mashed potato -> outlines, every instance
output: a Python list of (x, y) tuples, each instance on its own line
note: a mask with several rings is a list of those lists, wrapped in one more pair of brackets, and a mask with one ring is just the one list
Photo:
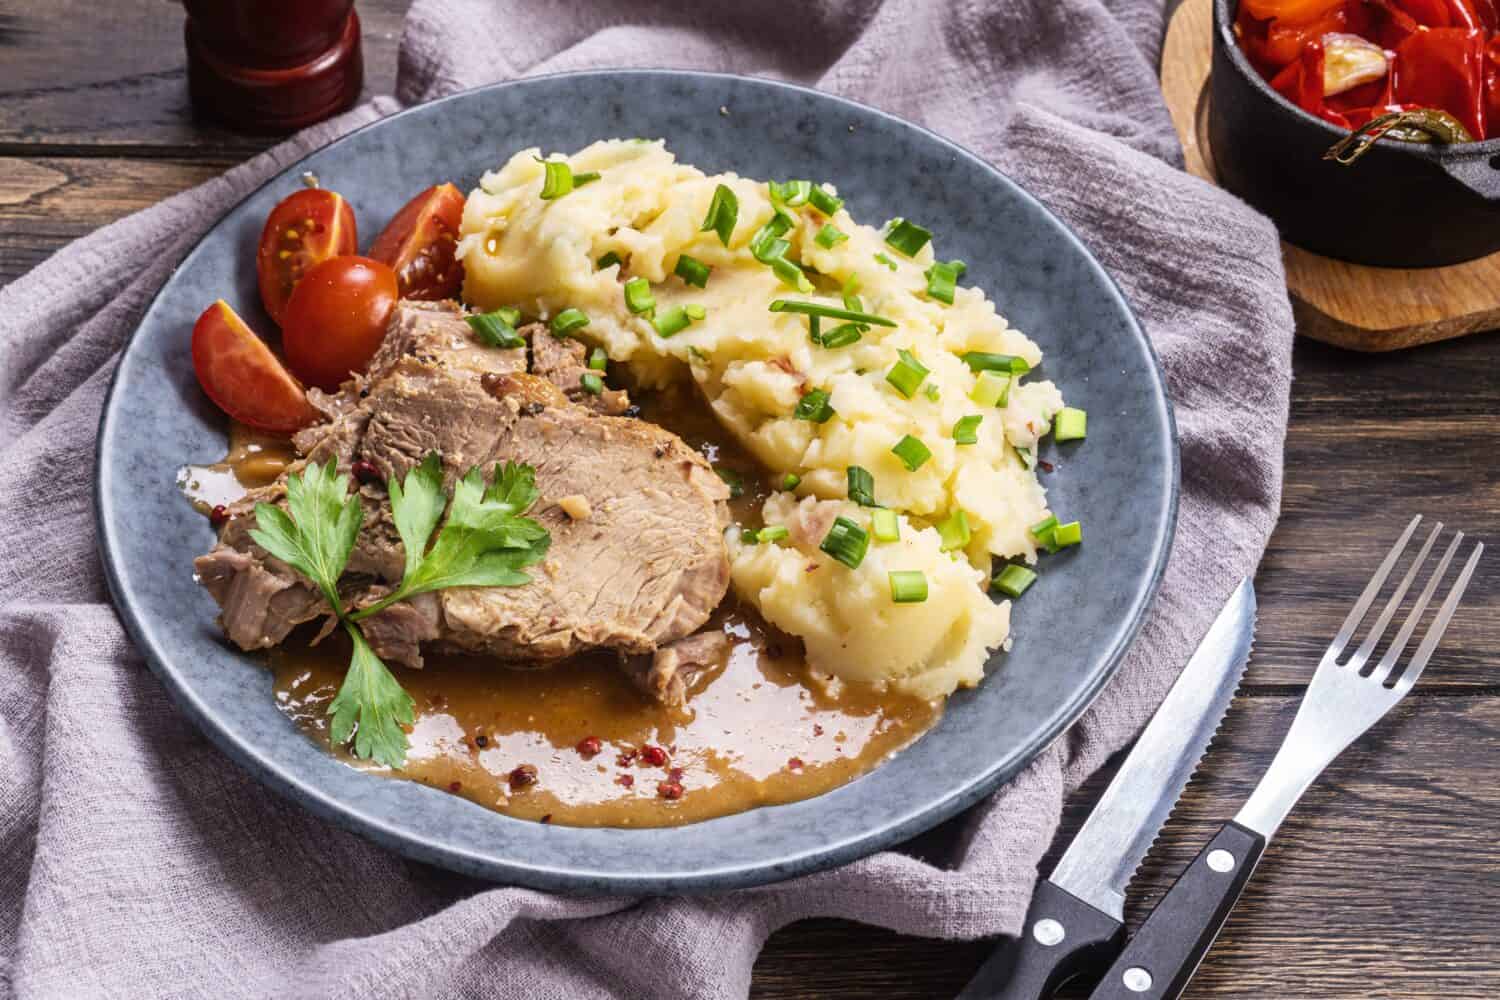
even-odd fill
[[(962, 355), (980, 351), (1019, 357), (1034, 369), (1042, 360), (1037, 345), (1006, 323), (980, 289), (958, 286), (951, 305), (928, 295), (926, 271), (935, 263), (931, 243), (909, 258), (886, 243), (882, 231), (855, 222), (842, 207), (829, 217), (806, 205), (794, 207), (784, 257), (804, 268), (812, 290), (793, 288), (750, 251), (751, 240), (776, 212), (767, 184), (728, 174), (710, 176), (677, 161), (660, 142), (610, 139), (564, 159), (575, 175), (596, 171), (600, 177), (552, 201), (538, 197), (545, 177), (538, 149), (523, 151), (483, 178), (466, 203), (459, 252), (465, 268), (465, 299), (479, 310), (510, 306), (543, 320), (575, 307), (590, 320), (572, 335), (601, 347), (643, 387), (692, 381), (719, 420), (774, 476), (799, 475), (798, 495), (839, 502), (868, 529), (869, 511), (847, 503), (847, 469), (858, 465), (873, 474), (875, 501), (902, 514), (901, 542), (871, 545), (864, 563), (853, 571), (819, 553), (817, 537), (744, 545), (736, 532), (730, 546), (736, 590), (775, 625), (804, 639), (813, 666), (854, 681), (889, 681), (934, 697), (980, 681), (987, 652), (1005, 641), (1010, 607), (985, 595), (991, 558), (1037, 555), (1028, 527), (1048, 517), (1045, 494), (1029, 464), (1032, 452), (1063, 401), (1051, 382), (1012, 380), (1004, 407), (978, 405), (971, 396), (978, 379)], [(857, 294), (863, 311), (895, 322), (894, 327), (867, 325), (853, 344), (833, 349), (811, 341), (808, 316), (768, 310), (779, 299), (842, 307), (844, 293)], [(669, 337), (659, 335), (649, 314), (631, 313), (622, 290), (625, 278), (646, 278), (659, 317), (680, 306), (702, 307), (702, 318)], [(730, 188), (738, 200), (737, 221), (727, 247), (703, 224), (718, 186)], [(927, 577), (930, 598), (922, 604), (893, 604), (887, 570), (920, 569)], [(905, 349), (930, 372), (909, 399), (885, 379)], [(962, 552), (941, 552), (934, 525), (962, 511), (971, 530)], [(820, 424), (794, 415), (805, 393), (824, 390), (835, 415)], [(908, 434), (922, 442), (932, 455), (913, 472), (890, 449)], [(713, 269), (705, 287), (694, 287), (673, 272), (684, 253)], [(798, 498), (785, 494), (768, 499), (763, 512), (767, 525), (792, 516)], [(952, 438), (957, 421), (982, 414), (974, 445), (958, 445)], [(826, 223), (848, 237), (828, 248), (814, 238)], [(841, 321), (824, 319), (825, 333)]]

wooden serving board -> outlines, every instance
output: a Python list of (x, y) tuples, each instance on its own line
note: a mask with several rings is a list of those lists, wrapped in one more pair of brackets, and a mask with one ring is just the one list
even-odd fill
[[(1444, 267), (1408, 269), (1371, 267), (1334, 260), (1282, 243), (1285, 270), (1299, 334), (1361, 352), (1395, 350), (1500, 327), (1500, 253), (1466, 263)], [(1161, 87), (1184, 149), (1188, 172), (1217, 184), (1206, 126), (1210, 111), (1208, 85), (1212, 58), (1213, 0), (1183, 0), (1168, 26), (1161, 66)]]

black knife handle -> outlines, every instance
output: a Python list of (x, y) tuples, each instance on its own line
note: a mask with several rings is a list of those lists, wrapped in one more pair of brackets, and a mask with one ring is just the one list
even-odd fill
[(1186, 869), (1144, 922), (1090, 996), (1090, 1000), (1175, 1000), (1185, 988), (1216, 937), (1257, 864), (1266, 844), (1264, 836), (1232, 822), (1225, 825)]
[(1124, 925), (1045, 880), (1038, 882), (1021, 934), (1001, 947), (979, 970), (959, 995), (959, 1000), (1036, 1000), (1050, 996), (1062, 983), (1088, 968), (1102, 967), (1119, 950)]

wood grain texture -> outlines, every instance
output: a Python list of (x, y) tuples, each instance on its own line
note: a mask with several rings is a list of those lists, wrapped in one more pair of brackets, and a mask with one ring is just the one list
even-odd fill
[[(37, 145), (63, 154), (210, 157), (223, 164), (234, 163), (275, 143), (277, 137), (245, 135), (193, 119), (187, 91), (182, 7), (167, 0), (46, 0), (22, 0), (0, 8), (0, 154), (35, 155)], [(407, 0), (359, 0), (366, 78), (365, 95), (393, 92), (397, 46)]]
[[(1330, 259), (1284, 243), (1283, 258), (1300, 334), (1360, 351), (1390, 351), (1500, 327), (1500, 253), (1459, 265), (1421, 269), (1374, 268)], [(1185, 151), (1188, 172), (1215, 182), (1215, 176), (1206, 128), (1209, 110), (1207, 89), (1212, 55), (1212, 0), (1184, 0), (1170, 22), (1164, 46), (1161, 73), (1163, 93)]]
[[(1500, 799), (1493, 770), (1500, 761), (1500, 575), (1485, 564), (1417, 695), (1332, 767), (1292, 816), (1189, 992), (1193, 1000), (1327, 1000), (1493, 996), (1500, 977), (1500, 849), (1494, 832)], [(1500, 383), (1492, 372), (1500, 341), (1491, 333), (1416, 349), (1398, 356), (1353, 354), (1300, 338), (1297, 344), (1283, 516), (1257, 580), (1262, 612), (1255, 660), (1218, 741), (1137, 879), (1129, 914), (1136, 923), (1217, 825), (1237, 809), (1291, 721), (1303, 683), (1363, 581), (1409, 513), (1422, 510), (1484, 535), (1500, 506)], [(235, 135), (188, 119), (178, 7), (166, 0), (14, 0), (0, 12), (0, 285), (12, 279), (72, 238), (191, 186), (268, 145), (271, 139)], [(800, 923), (773, 935), (755, 971), (753, 995), (765, 1000), (950, 997), (991, 950), (992, 942), (927, 942), (837, 920)], [(390, 91), (403, 0), (360, 0), (371, 91)], [(1071, 798), (1052, 858), (1068, 843), (1110, 777), (1105, 772)]]
[[(1367, 738), (1336, 761), (1302, 801), (1276, 839), (1185, 997), (1193, 1000), (1333, 1000), (1338, 997), (1424, 1000), (1493, 997), (1500, 951), (1495, 915), (1500, 899), (1500, 848), (1492, 832), (1500, 801), (1500, 785), (1481, 777), (1474, 762), (1500, 759), (1500, 700), (1482, 695), (1408, 699)], [(950, 998), (989, 953), (990, 944), (919, 941), (838, 921), (808, 921), (774, 934), (758, 967), (752, 996), (781, 1000), (827, 997)], [(1132, 886), (1127, 922), (1135, 927), (1220, 824), (1234, 814), (1268, 763), (1297, 708), (1296, 696), (1253, 695), (1236, 700), (1211, 751)], [(1097, 776), (1070, 805), (1057, 846), (1068, 842), (1107, 776)]]

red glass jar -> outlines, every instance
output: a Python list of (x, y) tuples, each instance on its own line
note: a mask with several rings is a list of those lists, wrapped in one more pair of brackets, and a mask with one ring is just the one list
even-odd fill
[(361, 91), (363, 76), (359, 21), (351, 0), (182, 0), (189, 14), (185, 27), (190, 92), (196, 112), (245, 130), (280, 132), (303, 127), (352, 106)]

